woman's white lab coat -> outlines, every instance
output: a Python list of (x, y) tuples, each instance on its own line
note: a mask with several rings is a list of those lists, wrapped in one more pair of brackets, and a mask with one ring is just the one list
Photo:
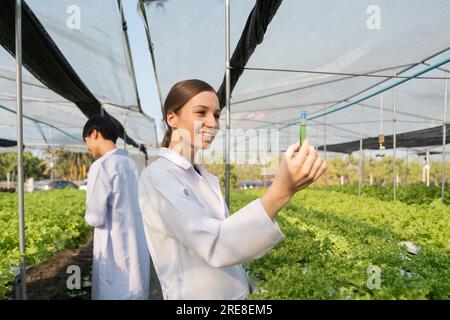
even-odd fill
[(161, 284), (164, 299), (244, 299), (249, 293), (249, 284), (241, 263), (253, 259), (261, 257), (284, 237), (277, 224), (268, 216), (259, 199), (252, 202), (234, 214), (230, 216), (222, 196), (218, 179), (199, 165), (201, 176), (197, 173), (189, 161), (171, 149), (160, 148), (158, 158), (145, 169), (141, 176), (139, 186), (139, 202), (144, 222), (145, 232), (152, 259)]

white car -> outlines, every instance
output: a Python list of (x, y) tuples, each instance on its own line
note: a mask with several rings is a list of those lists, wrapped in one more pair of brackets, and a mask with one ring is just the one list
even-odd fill
[(79, 188), (77, 189), (87, 191), (87, 182), (82, 182), (79, 186)]

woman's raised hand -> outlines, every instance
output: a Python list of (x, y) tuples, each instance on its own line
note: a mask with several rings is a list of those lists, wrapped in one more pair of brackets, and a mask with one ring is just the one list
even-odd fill
[(318, 152), (309, 143), (306, 139), (300, 147), (300, 142), (290, 145), (281, 160), (279, 170), (270, 188), (261, 199), (263, 205), (269, 215), (274, 218), (278, 212), (295, 193), (311, 184), (319, 178), (326, 170), (326, 163), (318, 154)]
[(280, 180), (280, 184), (286, 188), (286, 191), (292, 195), (298, 191), (306, 187), (318, 179), (323, 174), (326, 169), (326, 162), (319, 156), (317, 151), (312, 147), (306, 139), (301, 147), (299, 142), (289, 146), (280, 163), (280, 168), (275, 180)]

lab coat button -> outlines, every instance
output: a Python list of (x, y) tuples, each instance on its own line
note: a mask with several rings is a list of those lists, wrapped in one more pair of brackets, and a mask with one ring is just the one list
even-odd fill
[(189, 196), (189, 192), (188, 189), (184, 188), (183, 191), (186, 196)]

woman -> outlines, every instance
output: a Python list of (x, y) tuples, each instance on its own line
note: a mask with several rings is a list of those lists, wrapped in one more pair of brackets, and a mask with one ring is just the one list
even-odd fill
[(279, 170), (273, 183), (264, 195), (230, 216), (222, 196), (218, 179), (194, 161), (197, 152), (210, 146), (219, 128), (220, 109), (217, 94), (211, 86), (201, 80), (185, 80), (174, 85), (170, 91), (164, 104), (164, 116), (168, 128), (156, 160), (147, 167), (141, 175), (139, 189), (139, 200), (144, 222), (147, 241), (165, 299), (243, 299), (250, 293), (249, 284), (241, 264), (246, 261), (261, 257), (278, 243), (284, 237), (275, 220), (278, 212), (297, 191), (304, 188), (319, 178), (326, 169), (326, 164), (318, 155), (317, 151), (305, 141), (301, 147), (299, 143), (290, 146), (282, 159)]

